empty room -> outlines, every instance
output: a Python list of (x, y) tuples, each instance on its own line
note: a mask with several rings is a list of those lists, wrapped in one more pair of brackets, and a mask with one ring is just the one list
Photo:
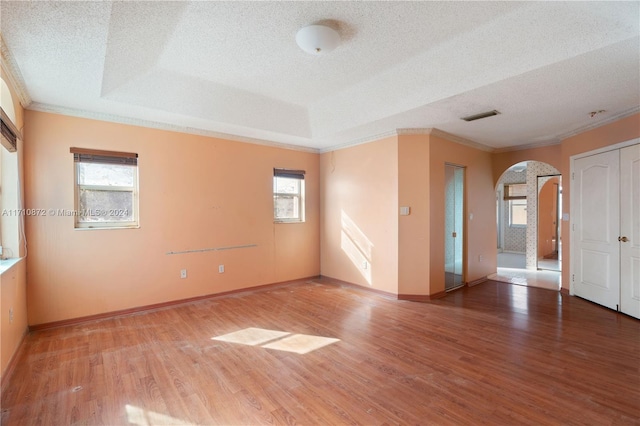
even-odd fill
[(640, 420), (640, 2), (326, 1), (291, 2), (255, 1), (0, 1), (1, 80), (0, 213), (0, 420), (2, 425), (41, 425), (478, 424), (638, 424)]

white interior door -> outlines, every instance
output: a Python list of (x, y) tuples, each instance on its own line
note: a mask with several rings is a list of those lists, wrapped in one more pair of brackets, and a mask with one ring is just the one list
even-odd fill
[(574, 291), (576, 295), (613, 309), (617, 310), (620, 298), (620, 245), (618, 241), (620, 225), (619, 208), (619, 181), (620, 177), (619, 162), (619, 151), (615, 150), (578, 159), (574, 162), (573, 187), (576, 202), (573, 225), (575, 250), (572, 254), (574, 258)]
[(620, 196), (620, 234), (621, 238), (620, 247), (620, 284), (621, 288), (620, 297), (620, 311), (640, 319), (640, 144), (627, 147), (620, 150), (620, 173), (621, 179)]

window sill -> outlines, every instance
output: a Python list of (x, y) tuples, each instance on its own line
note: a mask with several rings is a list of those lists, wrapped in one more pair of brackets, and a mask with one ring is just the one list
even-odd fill
[(134, 226), (115, 226), (93, 227), (75, 227), (74, 230), (79, 231), (101, 230), (112, 230), (133, 229), (138, 229), (140, 228), (139, 224)]
[(20, 262), (23, 258), (12, 258), (8, 259), (0, 260), (0, 275), (12, 268), (15, 265)]

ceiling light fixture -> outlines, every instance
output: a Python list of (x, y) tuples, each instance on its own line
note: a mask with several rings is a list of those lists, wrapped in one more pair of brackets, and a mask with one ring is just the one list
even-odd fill
[(322, 25), (310, 25), (299, 30), (296, 35), (296, 41), (299, 47), (306, 52), (311, 54), (318, 55), (330, 52), (336, 48), (340, 42), (340, 37), (337, 31), (329, 27)]

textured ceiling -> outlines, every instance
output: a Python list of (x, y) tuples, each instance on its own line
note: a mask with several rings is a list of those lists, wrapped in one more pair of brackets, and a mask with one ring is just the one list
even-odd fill
[[(149, 2), (14, 2), (1, 0), (0, 29), (6, 47), (2, 55), (27, 90), (31, 108), (208, 134), (228, 134), (236, 137), (323, 150), (368, 140), (406, 128), (434, 128), (497, 149), (525, 145), (551, 143), (571, 133), (640, 111), (640, 2)], [(295, 45), (295, 33), (303, 26), (321, 21), (337, 29), (343, 41), (336, 50), (320, 57), (306, 54)], [(465, 122), (460, 117), (497, 108), (502, 114), (481, 121)], [(591, 119), (589, 111), (607, 110)]]

